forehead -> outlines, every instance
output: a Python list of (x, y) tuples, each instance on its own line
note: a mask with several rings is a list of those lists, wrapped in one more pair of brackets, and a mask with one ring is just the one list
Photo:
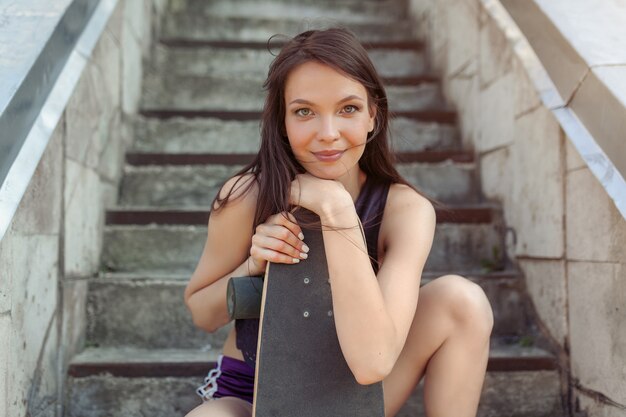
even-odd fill
[(309, 61), (298, 66), (290, 72), (285, 83), (285, 101), (288, 103), (295, 99), (305, 99), (309, 101), (315, 102), (327, 100), (342, 99), (348, 95), (355, 94), (366, 100), (367, 95), (367, 91), (361, 83), (350, 78), (331, 67), (314, 61)]

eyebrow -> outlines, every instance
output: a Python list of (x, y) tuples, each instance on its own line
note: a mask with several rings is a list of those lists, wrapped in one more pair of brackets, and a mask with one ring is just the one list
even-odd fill
[[(339, 104), (355, 99), (362, 101), (364, 101), (360, 96), (354, 95), (350, 95), (346, 97), (337, 102), (337, 104)], [(295, 99), (288, 104), (290, 105), (295, 103), (313, 105), (314, 103), (304, 99)]]

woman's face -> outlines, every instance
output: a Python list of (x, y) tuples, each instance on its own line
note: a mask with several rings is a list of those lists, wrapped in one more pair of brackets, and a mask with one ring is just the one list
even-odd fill
[(285, 126), (290, 145), (296, 158), (309, 174), (326, 179), (339, 179), (346, 175), (358, 175), (358, 162), (364, 152), (367, 135), (374, 127), (375, 110), (370, 112), (366, 88), (362, 84), (349, 78), (326, 65), (313, 61), (309, 61), (293, 69), (286, 80), (285, 89)]

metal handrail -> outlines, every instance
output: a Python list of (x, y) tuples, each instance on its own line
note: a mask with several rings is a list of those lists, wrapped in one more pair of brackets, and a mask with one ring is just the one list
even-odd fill
[(0, 11), (0, 20), (5, 21), (5, 30), (0, 25), (0, 37), (7, 37), (6, 41), (0, 43), (0, 54), (3, 58), (0, 64), (0, 185), (3, 183), (49, 93), (54, 85), (74, 46), (100, 0), (40, 0), (39, 4), (34, 5), (30, 2), (22, 7), (17, 1)]
[[(43, 4), (39, 9), (50, 11), (39, 20), (54, 19), (54, 26), (50, 26), (50, 20), (40, 28), (48, 33), (40, 43), (33, 59), (34, 63), (27, 69), (15, 74), (11, 84), (7, 83), (0, 67), (0, 100), (0, 115), (4, 124), (0, 126), (2, 173), (0, 184), (0, 241), (2, 240), (12, 221), (37, 167), (58, 124), (98, 41), (117, 5), (119, 0), (45, 0), (39, 0)], [(4, 46), (0, 46), (1, 65), (6, 64)], [(0, 38), (6, 32), (0, 24)], [(29, 17), (38, 14), (24, 12), (24, 16)], [(0, 22), (3, 15), (7, 11), (0, 9)], [(15, 9), (25, 8), (18, 4)]]

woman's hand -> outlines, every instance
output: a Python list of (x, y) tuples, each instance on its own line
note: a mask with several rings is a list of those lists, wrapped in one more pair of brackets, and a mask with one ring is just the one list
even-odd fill
[(291, 184), (290, 203), (296, 206), (300, 206), (314, 212), (323, 219), (334, 212), (354, 206), (352, 198), (341, 182), (334, 180), (322, 179), (307, 173), (297, 175)]
[(267, 262), (293, 264), (307, 258), (308, 247), (303, 241), (304, 237), (302, 231), (295, 218), (291, 213), (283, 212), (271, 216), (263, 223), (257, 226), (254, 234), (252, 238), (252, 243), (248, 265), (250, 275), (260, 275), (264, 274)]

